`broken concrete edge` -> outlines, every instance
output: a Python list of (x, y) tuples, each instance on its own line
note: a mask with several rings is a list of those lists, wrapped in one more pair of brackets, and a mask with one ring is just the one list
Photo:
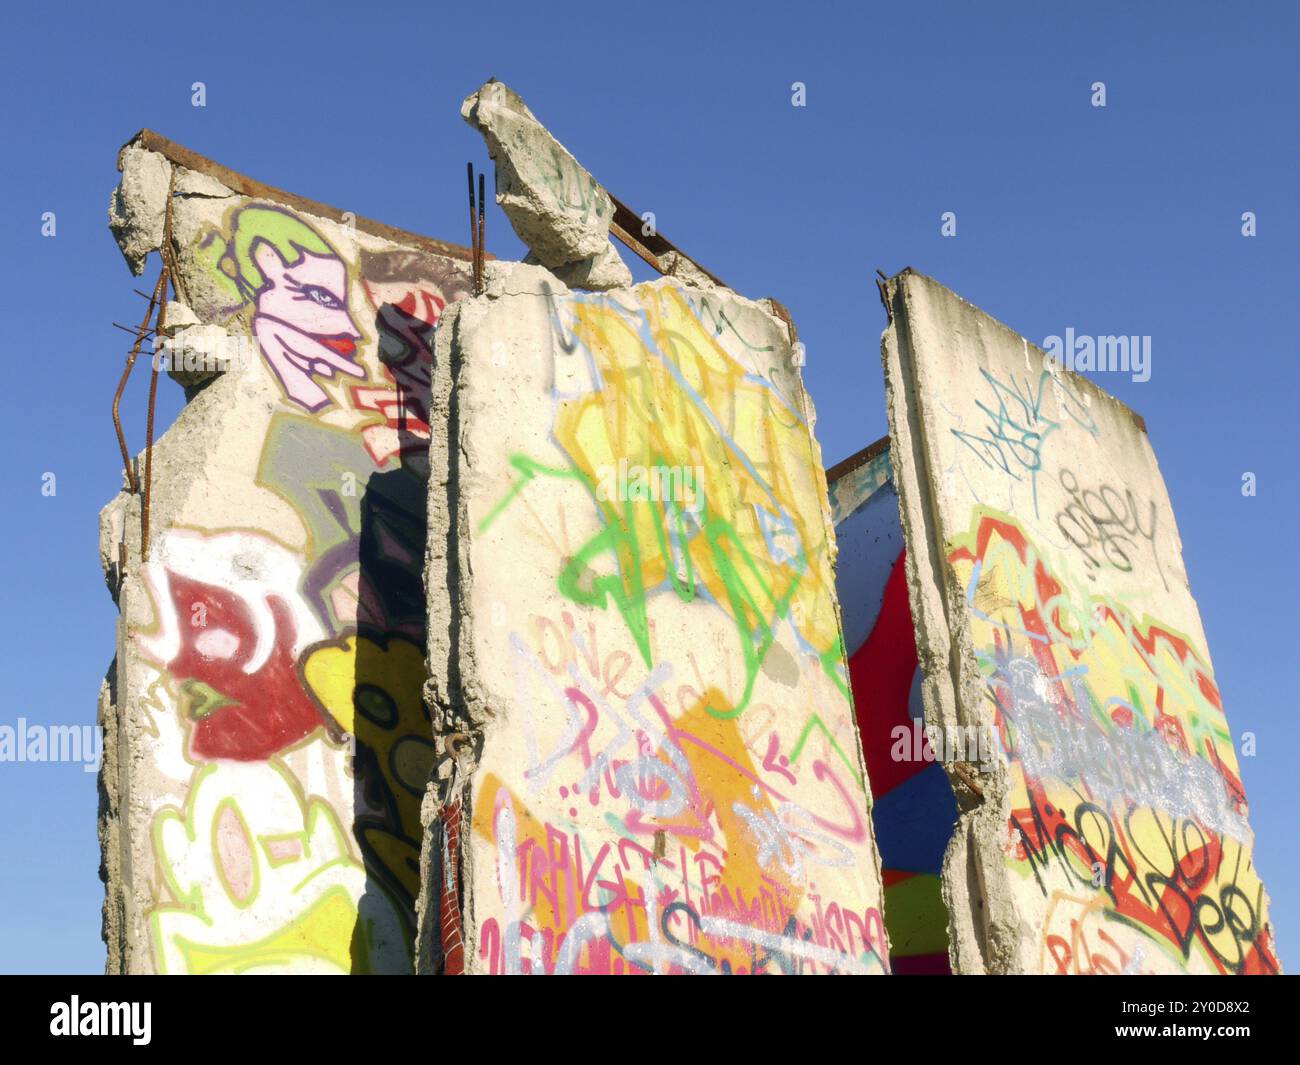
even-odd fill
[[(591, 260), (608, 259), (610, 222), (615, 211), (610, 195), (536, 117), (521, 97), (502, 82), (492, 79), (466, 97), (459, 112), (464, 120), (481, 134), (495, 167), (495, 197), (516, 233), (541, 264), (554, 270)], [(632, 278), (620, 258), (617, 263), (629, 284)]]
[[(97, 779), (98, 804), (97, 833), (100, 849), (99, 875), (105, 889), (101, 912), (101, 935), (106, 947), (104, 974), (119, 975), (142, 970), (133, 965), (132, 959), (148, 949), (148, 930), (142, 916), (139, 897), (131, 897), (134, 882), (130, 822), (132, 799), (130, 723), (124, 710), (122, 663), (128, 661), (127, 634), (121, 620), (130, 603), (127, 575), (136, 571), (139, 558), (140, 497), (128, 490), (124, 474), (122, 490), (100, 511), (98, 538), (102, 571), (119, 614), (114, 630), (114, 653), (100, 687), (96, 718), (102, 734), (102, 757)], [(125, 574), (120, 567), (124, 556), (128, 560)]]
[[(944, 731), (967, 725), (986, 725), (984, 720), (966, 721), (966, 707), (983, 707), (973, 645), (962, 604), (954, 601), (942, 570), (947, 564), (931, 485), (935, 483), (935, 462), (926, 444), (933, 434), (923, 431), (907, 323), (908, 279), (916, 275), (909, 269), (886, 283), (886, 296), (892, 308), (882, 342), (891, 456), (907, 550), (905, 570), (921, 673), (923, 713), (926, 725)], [(939, 758), (958, 804), (958, 822), (944, 858), (941, 894), (950, 916), (950, 960), (954, 973), (971, 974), (1025, 972), (1017, 955), (1021, 937), (1013, 898), (1006, 886), (1000, 856), (1010, 814), (1009, 771), (1000, 761), (982, 779), (982, 795), (976, 795), (953, 762)], [(901, 392), (893, 382), (906, 382)]]
[[(99, 876), (106, 888), (101, 910), (101, 937), (106, 945), (105, 975), (118, 974), (125, 951), (124, 945), (126, 914), (122, 865), (130, 858), (121, 838), (120, 804), (121, 774), (100, 772), (97, 776), (98, 807), (97, 816), (97, 835), (100, 848)], [(104, 764), (115, 763), (119, 755), (116, 695), (116, 658), (109, 665), (99, 694), (96, 722), (101, 732), (103, 746), (101, 756)]]
[[(172, 164), (185, 170), (211, 178), (236, 194), (255, 199), (269, 199), (285, 206), (341, 224), (352, 224), (357, 229), (376, 237), (401, 244), (407, 244), (440, 255), (470, 261), (472, 256), (470, 249), (460, 245), (395, 227), (321, 203), (261, 182), (233, 170), (145, 128), (138, 132), (119, 149), (117, 165), (119, 171), (124, 171), (125, 154), (129, 148), (139, 148), (156, 153)], [(187, 195), (203, 195), (200, 191)], [(485, 253), (488, 259), (494, 258), (491, 254)]]
[(1015, 330), (999, 319), (945, 286), (940, 281), (910, 267), (904, 268), (884, 282), (876, 282), (881, 291), (882, 303), (890, 320), (886, 327), (892, 326), (894, 314), (891, 308), (900, 285), (907, 277), (915, 277), (944, 288), (961, 304), (977, 312), (1009, 337), (1021, 343), (1042, 357), (1054, 376), (1064, 380), (1084, 390), (1093, 398), (1123, 412), (1141, 432), (1149, 436), (1148, 428), (1144, 417), (1121, 400), (1103, 389), (1089, 378), (1055, 361), (1043, 348), (1030, 342)]
[[(461, 641), (463, 623), (458, 610), (461, 576), (458, 543), (459, 520), (451, 518), (451, 503), (459, 498), (459, 465), (452, 456), (460, 452), (459, 412), (452, 395), (458, 372), (455, 339), (459, 318), (467, 301), (491, 298), (486, 294), (457, 301), (445, 309), (435, 335), (429, 411), (431, 424), (446, 426), (446, 431), (430, 435), (428, 493), (426, 499), (426, 546), (423, 566), (427, 616), (426, 676), (423, 692), (430, 719), (436, 758), (421, 806), (422, 843), (419, 859), (419, 888), (416, 899), (415, 973), (441, 975), (446, 971), (444, 923), (453, 918), (447, 911), (452, 898), (459, 913), (466, 906), (464, 864), (472, 856), (453, 853), (446, 829), (447, 818), (457, 815), (460, 800), (469, 795), (468, 775), (461, 772), (459, 751), (447, 743), (451, 737), (470, 734), (472, 724), (463, 711)], [(500, 272), (485, 265), (489, 293), (501, 285)]]
[(702, 289), (729, 287), (652, 227), (648, 231), (641, 216), (607, 190), (537, 118), (517, 92), (493, 78), (463, 100), (460, 115), (483, 136), (490, 156), (496, 165), (496, 200), (536, 262), (558, 273), (570, 286), (598, 290), (629, 286), (633, 279), (609, 238), (617, 239), (659, 274)]

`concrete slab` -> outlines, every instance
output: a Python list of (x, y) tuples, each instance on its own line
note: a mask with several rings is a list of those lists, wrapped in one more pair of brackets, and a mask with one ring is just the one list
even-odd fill
[[(412, 972), (423, 793), (433, 761), (429, 719), (422, 703), (426, 605), (422, 591), (432, 335), (442, 309), (469, 290), (468, 259), (431, 251), (426, 241), (267, 189), (149, 134), (126, 148), (114, 230), (133, 269), (160, 246), (168, 186), (191, 192), (174, 199), (171, 252), (176, 268), (169, 349), (189, 399), (177, 420), (154, 444), (148, 560), (142, 559), (141, 496), (123, 491), (101, 515), (101, 558), (120, 609), (115, 663), (100, 699), (105, 738), (100, 828), (106, 889), (104, 924), (109, 972)], [(184, 361), (196, 352), (232, 356), (219, 371), (198, 371)]]
[(882, 339), (893, 463), (907, 548), (907, 581), (922, 673), (927, 724), (956, 736), (969, 729), (996, 737), (998, 755), (986, 775), (969, 758), (944, 758), (962, 815), (944, 867), (944, 896), (952, 916), (952, 962), (958, 972), (1269, 972), (1277, 969), (1266, 894), (1251, 860), (1252, 835), (1234, 747), (1185, 568), (1172, 506), (1141, 419), (1093, 383), (1059, 367), (1044, 352), (929, 278), (907, 271), (888, 282), (885, 294), (891, 322)]
[(608, 294), (573, 293), (534, 266), (517, 281), (501, 278), (493, 295), (458, 303), (440, 327), (434, 393), (450, 424), (446, 477), (431, 480), (429, 569), (431, 631), (429, 700), (443, 760), (425, 853), (420, 969), (439, 972), (883, 972), (887, 966), (879, 867), (868, 820), (869, 800), (848, 691), (832, 571), (834, 539), (812, 408), (800, 379), (787, 327), (759, 303), (662, 281)]

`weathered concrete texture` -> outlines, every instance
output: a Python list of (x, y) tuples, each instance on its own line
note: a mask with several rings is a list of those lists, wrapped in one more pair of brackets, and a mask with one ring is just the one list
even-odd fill
[[(168, 183), (176, 192), (171, 233), (177, 295), (168, 308), (169, 345), (190, 402), (154, 446), (149, 561), (141, 562), (141, 499), (123, 491), (101, 514), (101, 556), (120, 609), (116, 662), (100, 704), (106, 734), (101, 799), (106, 938), (112, 972), (412, 971), (421, 803), (433, 758), (423, 691), (426, 604), (420, 589), (429, 440), (430, 344), (439, 314), (468, 289), (468, 264), (319, 216), (274, 201), (243, 196), (212, 178), (135, 144), (124, 150), (114, 229), (133, 270), (160, 244)], [(225, 357), (219, 368), (185, 363), (195, 353)], [(122, 542), (128, 551), (125, 578), (117, 565)], [(144, 418), (125, 419), (135, 440)]]
[(111, 196), (108, 215), (110, 228), (133, 274), (141, 274), (148, 256), (162, 245), (164, 229), (165, 207), (172, 178), (172, 165), (163, 155), (132, 145), (125, 146), (118, 163), (123, 177)]
[(836, 577), (853, 698), (874, 803), (872, 817), (885, 882), (884, 913), (891, 946), (891, 969), (897, 974), (949, 974), (948, 916), (941, 897), (941, 866), (956, 818), (952, 789), (924, 731), (921, 709), (922, 674), (919, 668), (905, 577), (904, 540), (888, 449), (876, 446), (874, 455), (835, 478), (829, 485), (838, 546)]
[(951, 961), (958, 972), (1276, 972), (1266, 894), (1253, 865), (1244, 789), (1196, 605), (1190, 593), (1173, 511), (1147, 435), (1132, 412), (1093, 384), (1057, 367), (1043, 352), (927, 277), (905, 271), (886, 287), (891, 323), (883, 339), (893, 463), (907, 545), (908, 592), (916, 627), (926, 721), (937, 728), (984, 727), (997, 735), (999, 753), (988, 775), (954, 757), (944, 759), (963, 813), (944, 865), (945, 897), (952, 916)]
[(460, 114), (483, 135), (496, 166), (496, 200), (538, 263), (555, 271), (569, 285), (590, 289), (605, 289), (630, 285), (633, 277), (608, 237), (615, 207), (608, 193), (537, 120), (520, 97), (503, 83), (493, 80), (465, 99)]
[(879, 868), (869, 826), (867, 789), (849, 697), (832, 573), (834, 540), (812, 409), (802, 386), (785, 326), (759, 303), (662, 282), (602, 295), (573, 292), (536, 266), (497, 270), (486, 296), (457, 303), (439, 329), (433, 406), (446, 411), (449, 447), (430, 461), (429, 614), (451, 622), (430, 627), (430, 697), (441, 762), (424, 857), (420, 968), (440, 972), (881, 972), (887, 967)]

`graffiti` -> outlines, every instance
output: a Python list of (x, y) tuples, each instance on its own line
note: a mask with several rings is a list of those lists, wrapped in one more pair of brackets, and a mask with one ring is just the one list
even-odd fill
[[(1076, 594), (1056, 575), (1012, 518), (977, 508), (970, 532), (950, 545), (949, 560), (963, 584), (986, 692), (1013, 777), (1010, 858), (1048, 896), (1051, 868), (1076, 891), (1091, 889), (1089, 916), (1067, 935), (1051, 927), (1044, 933), (1045, 971), (1105, 971), (1152, 964), (1158, 956), (1186, 962), (1194, 953), (1219, 972), (1277, 972), (1271, 937), (1263, 917), (1263, 887), (1250, 859), (1246, 803), (1218, 691), (1209, 666), (1186, 637), (1106, 596)], [(1080, 938), (1088, 927), (1107, 933), (1091, 935), (1086, 946)]]
[(412, 463), (417, 471), (427, 476), (427, 461), (432, 350), (434, 331), (447, 304), (469, 293), (469, 286), (462, 269), (408, 251), (373, 252), (361, 251), (360, 266), (365, 290), (377, 311), (378, 357), (390, 386), (356, 385), (352, 390), (352, 401), (359, 410), (376, 411), (383, 420), (361, 427), (361, 435), (374, 464), (384, 466), (395, 454)]
[(1131, 489), (1121, 490), (1105, 483), (1094, 489), (1081, 489), (1074, 472), (1062, 469), (1057, 477), (1070, 500), (1055, 517), (1057, 527), (1071, 545), (1078, 549), (1089, 568), (1096, 569), (1105, 564), (1125, 573), (1133, 571), (1134, 537), (1148, 542), (1164, 587), (1169, 588), (1156, 556), (1155, 536), (1157, 515), (1155, 502), (1151, 500), (1145, 528), (1138, 504)]
[[(953, 794), (931, 744), (930, 730), (921, 728), (920, 670), (905, 573), (905, 554), (897, 493), (893, 483), (888, 450), (830, 485), (836, 503), (837, 579), (855, 708), (873, 798), (872, 819), (882, 865), (885, 922), (889, 932), (892, 971), (901, 974), (949, 974), (948, 913), (938, 888), (943, 858), (957, 815)], [(916, 738), (914, 757), (897, 757), (898, 730)]]
[(158, 632), (141, 638), (141, 649), (167, 670), (175, 686), (178, 713), (190, 730), (190, 755), (195, 759), (264, 760), (321, 729), (338, 733), (334, 723), (322, 715), (300, 686), (294, 665), (303, 648), (324, 633), (296, 593), (297, 562), (290, 552), (257, 536), (235, 532), (206, 536), (177, 530), (166, 536), (161, 557), (146, 566), (147, 579), (161, 618)]
[(355, 626), (418, 635), (424, 631), (425, 606), (420, 578), (425, 542), (425, 482), (412, 470), (396, 465), (376, 469), (358, 437), (295, 415), (280, 414), (271, 422), (257, 475), (257, 481), (284, 497), (302, 518), (310, 538), (308, 549), (311, 561), (303, 583), (304, 595), (327, 627), (336, 633)]
[[(486, 628), (474, 654), (499, 678), (492, 698), (512, 707), (508, 739), (498, 734), (467, 794), (475, 853), (495, 855), (472, 871), (478, 922), (467, 948), (479, 969), (508, 973), (783, 973), (888, 972), (886, 941), (833, 591), (826, 523), (827, 508), (797, 387), (777, 389), (772, 340), (752, 312), (726, 301), (696, 302), (665, 284), (608, 297), (573, 294), (546, 300), (552, 342), (545, 370), (554, 388), (549, 441), (524, 453), (509, 439), (496, 445), (511, 477), (475, 507), (475, 593), (485, 604), (508, 599), (510, 623)], [(505, 561), (524, 549), (540, 552), (540, 574), (522, 612)], [(634, 471), (692, 471), (674, 485), (633, 489)]]
[[(522, 187), (539, 190), (544, 188), (549, 195), (554, 208), (570, 215), (584, 226), (605, 223), (612, 218), (613, 208), (608, 196), (594, 178), (583, 169), (572, 156), (557, 143), (552, 143), (543, 151), (511, 151), (510, 156), (513, 165), (521, 168), (517, 179)], [(499, 101), (488, 98), (487, 107), (515, 110), (506, 97)]]
[[(235, 514), (248, 528), (169, 528), (145, 574), (156, 621), (137, 638), (146, 659), (161, 671), (147, 691), (155, 760), (174, 776), (189, 774), (178, 801), (165, 803), (151, 818), (157, 874), (151, 918), (156, 966), (166, 972), (410, 972), (422, 828), (419, 809), (434, 759), (431, 726), (423, 701), (425, 618), (423, 587), (431, 338), (443, 309), (468, 289), (459, 264), (407, 251), (362, 252), (354, 265), (320, 231), (282, 207), (244, 202), (230, 212), (222, 229), (201, 234), (197, 247), (231, 303), (211, 312), (253, 335), (284, 393), (284, 403), (268, 415), (254, 473), (236, 490), (255, 502), (257, 519)], [(351, 388), (325, 388), (338, 375), (361, 380)], [(176, 735), (185, 737), (183, 759), (166, 749)], [(373, 330), (360, 324), (373, 309)]]
[(1166, 728), (1140, 732), (1142, 718), (1124, 729), (1106, 728), (1097, 719), (1061, 713), (1055, 685), (1067, 687), (1072, 707), (1089, 706), (1095, 697), (1086, 685), (1086, 667), (1076, 667), (1069, 678), (1045, 675), (1038, 658), (996, 647), (986, 680), (1012, 738), (1013, 749), (1030, 778), (1082, 787), (1097, 801), (1120, 802), (1126, 799), (1182, 817), (1194, 818), (1219, 833), (1245, 838), (1249, 832), (1240, 811), (1240, 794), (1231, 794), (1221, 774), (1205, 760), (1183, 756), (1179, 734), (1168, 718)]
[(839, 842), (816, 830), (807, 811), (790, 801), (784, 801), (775, 812), (768, 810), (758, 811), (740, 802), (733, 803), (733, 811), (745, 824), (757, 846), (757, 862), (767, 870), (777, 864), (792, 881), (806, 880), (805, 861), (832, 866), (848, 867), (853, 863), (853, 854)]
[(365, 379), (366, 371), (355, 359), (362, 336), (349, 309), (349, 268), (331, 244), (314, 228), (283, 207), (245, 203), (231, 212), (223, 233), (207, 232), (200, 247), (229, 291), (243, 305), (251, 305), (251, 332), (289, 400), (308, 411), (319, 411), (332, 402), (316, 378), (331, 379), (337, 374)]
[(1152, 973), (1143, 966), (1146, 953), (1141, 941), (1135, 942), (1131, 955), (1107, 928), (1103, 895), (1089, 899), (1058, 892), (1053, 895), (1044, 924), (1040, 972), (1062, 975), (1139, 975)]
[(164, 808), (154, 820), (154, 847), (171, 901), (156, 907), (150, 918), (159, 970), (164, 973), (347, 972), (394, 971), (390, 960), (400, 949), (405, 932), (401, 916), (385, 898), (368, 891), (364, 869), (349, 856), (344, 829), (328, 803), (304, 798), (293, 775), (279, 762), (265, 767), (216, 762), (202, 769), (191, 785), (184, 809)]
[(494, 781), (493, 791), (480, 800), (479, 832), (488, 830), (482, 799), (493, 800), (488, 810), (497, 851), (496, 879), (504, 913), (514, 919), (489, 918), (482, 926), (480, 952), (491, 973), (599, 974), (670, 973), (712, 974), (832, 972), (865, 973), (884, 971), (884, 924), (876, 908), (860, 915), (815, 897), (816, 913), (810, 925), (803, 925), (783, 904), (779, 893), (764, 889), (751, 900), (727, 890), (720, 857), (698, 854), (691, 858), (684, 843), (673, 858), (625, 840), (603, 843), (594, 855), (579, 835), (541, 824)]
[(422, 835), (420, 806), (434, 761), (432, 729), (421, 693), (425, 675), (423, 649), (406, 638), (394, 635), (387, 640), (351, 634), (310, 647), (301, 660), (302, 682), (325, 715), (338, 722), (355, 741), (356, 752), (353, 770), (358, 785), (353, 814), (353, 831), (371, 868), (382, 872), (387, 886), (409, 906), (413, 906), (419, 884), (418, 860)]
[(1030, 378), (1001, 380), (988, 370), (981, 368), (980, 372), (989, 390), (986, 400), (977, 401), (976, 405), (986, 419), (983, 436), (951, 428), (952, 435), (978, 457), (985, 467), (997, 470), (1017, 483), (1028, 479), (1035, 515), (1038, 511), (1038, 475), (1043, 469), (1043, 450), (1047, 442), (1064, 424), (1047, 416), (1044, 410), (1045, 389), (1050, 379), (1058, 407), (1070, 421), (1095, 436), (1098, 430), (1086, 407), (1069, 384), (1044, 368), (1034, 384)]
[[(510, 459), (518, 475), (512, 490), (478, 524), (485, 532), (536, 478), (575, 480), (589, 493), (601, 526), (558, 573), (559, 592), (578, 606), (618, 610), (647, 666), (653, 666), (647, 623), (647, 600), (656, 595), (673, 595), (684, 603), (705, 600), (729, 615), (745, 666), (745, 686), (738, 696), (710, 709), (721, 715), (744, 712), (782, 621), (794, 627), (802, 647), (817, 655), (828, 675), (845, 690), (842, 649), (833, 612), (826, 610), (831, 584), (820, 505), (792, 506), (800, 481), (798, 466), (808, 455), (808, 431), (801, 416), (729, 354), (682, 294), (671, 288), (640, 288), (637, 315), (606, 298), (574, 298), (556, 327), (566, 349), (585, 361), (591, 383), (575, 379), (559, 403), (553, 434), (570, 465), (559, 469), (517, 454)], [(672, 497), (611, 499), (597, 489), (604, 471), (627, 466), (697, 470), (689, 507)], [(783, 409), (785, 422), (769, 416), (774, 407)]]

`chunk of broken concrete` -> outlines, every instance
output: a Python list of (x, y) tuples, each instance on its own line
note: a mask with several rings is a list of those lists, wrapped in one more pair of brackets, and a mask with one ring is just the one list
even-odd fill
[(521, 98), (504, 84), (493, 79), (464, 100), (461, 116), (482, 133), (496, 168), (496, 198), (519, 236), (542, 264), (552, 269), (585, 260), (607, 259), (610, 223), (615, 209), (609, 194), (532, 114)]
[(133, 275), (142, 274), (147, 256), (162, 245), (168, 191), (171, 178), (171, 164), (160, 154), (129, 145), (121, 153), (118, 164), (123, 177), (112, 195), (108, 212), (110, 229)]
[[(631, 272), (612, 243), (607, 241), (603, 250), (596, 256), (550, 269), (553, 274), (571, 288), (602, 291), (615, 288), (632, 286), (633, 280)], [(537, 262), (536, 256), (530, 252), (524, 262)]]

